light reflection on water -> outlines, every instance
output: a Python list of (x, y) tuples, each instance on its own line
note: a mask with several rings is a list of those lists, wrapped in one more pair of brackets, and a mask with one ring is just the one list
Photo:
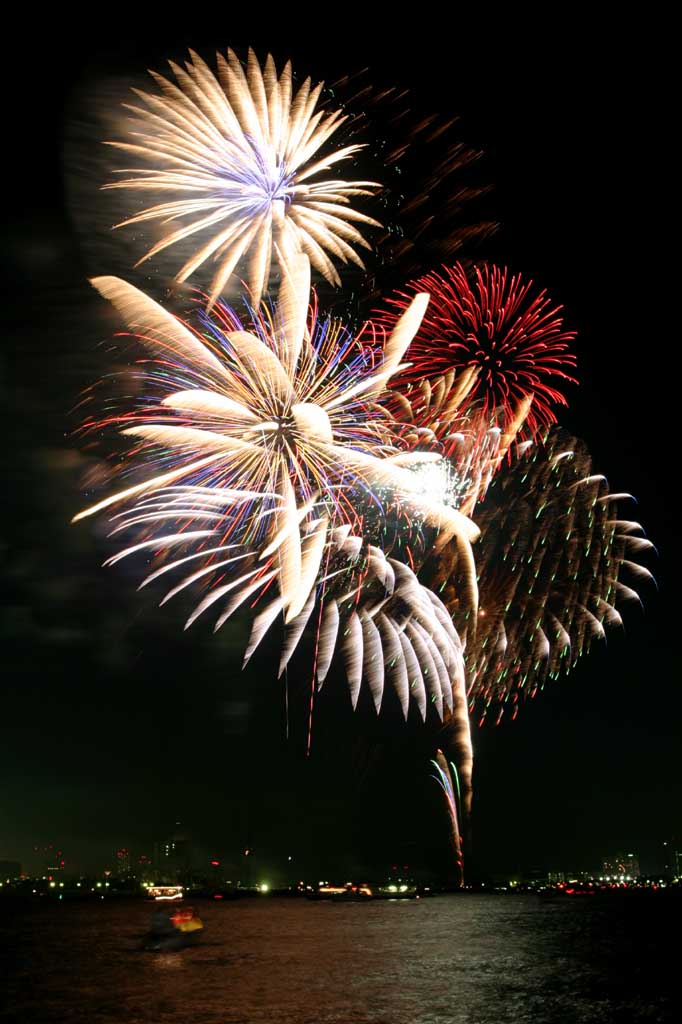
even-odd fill
[(673, 927), (679, 916), (680, 900), (633, 895), (622, 899), (544, 900), (534, 896), (486, 896), (460, 895), (416, 901), (339, 905), (273, 898), (197, 905), (206, 927), (201, 944), (178, 952), (141, 952), (139, 940), (150, 922), (150, 905), (136, 902), (5, 907), (0, 932), (13, 960), (4, 987), (9, 1009), (1, 1020), (17, 1024), (268, 1024), (540, 1024), (625, 1024), (681, 1020)]

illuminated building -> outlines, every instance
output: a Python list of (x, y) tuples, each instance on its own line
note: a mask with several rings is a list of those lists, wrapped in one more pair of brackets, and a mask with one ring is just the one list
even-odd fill
[(662, 847), (662, 870), (664, 875), (670, 878), (682, 876), (682, 840), (675, 838), (663, 842)]
[(154, 869), (161, 880), (177, 881), (186, 876), (190, 869), (191, 863), (191, 842), (189, 837), (182, 829), (180, 822), (176, 822), (174, 831), (168, 839), (154, 844)]
[(119, 878), (124, 878), (130, 875), (131, 871), (131, 856), (129, 851), (126, 847), (122, 847), (116, 850), (116, 873)]

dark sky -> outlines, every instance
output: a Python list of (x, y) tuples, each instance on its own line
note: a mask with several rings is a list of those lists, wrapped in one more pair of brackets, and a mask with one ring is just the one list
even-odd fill
[(505, 262), (548, 288), (577, 330), (580, 386), (560, 422), (585, 440), (614, 491), (629, 491), (639, 499), (635, 513), (660, 553), (652, 566), (660, 589), (642, 585), (645, 610), (629, 609), (624, 636), (616, 632), (567, 679), (552, 685), (510, 723), (476, 733), (475, 853), (482, 867), (589, 867), (610, 851), (631, 846), (650, 860), (660, 839), (682, 832), (681, 690), (676, 618), (678, 558), (672, 519), (678, 413), (676, 296), (662, 252), (672, 233), (663, 73), (650, 70), (659, 42), (635, 24), (608, 31), (586, 26), (491, 25), (488, 17), (445, 25), (380, 25), (307, 23), (260, 12), (252, 25), (213, 18), (195, 32), (161, 24), (122, 23), (98, 30), (80, 21), (44, 24), (28, 49), (13, 55), (16, 91), (6, 107), (5, 349), (8, 374), (7, 567), (2, 626), (6, 665), (0, 724), (0, 856), (29, 860), (33, 844), (62, 843), (75, 866), (96, 862), (118, 843), (145, 850), (179, 818), (207, 845), (231, 850), (252, 842), (279, 855), (286, 846), (311, 865), (335, 847), (369, 858), (393, 856), (378, 838), (376, 821), (393, 822), (387, 833), (401, 852), (438, 838), (426, 785), (412, 781), (408, 748), (384, 733), (385, 765), (371, 773), (349, 714), (323, 701), (313, 760), (302, 759), (303, 734), (295, 722), (287, 744), (281, 691), (270, 682), (268, 651), (246, 677), (238, 673), (240, 634), (236, 628), (214, 641), (206, 628), (182, 635), (180, 611), (157, 612), (124, 574), (99, 569), (106, 548), (94, 528), (68, 525), (81, 504), (82, 457), (68, 436), (77, 422), (68, 414), (85, 385), (106, 371), (108, 323), (86, 283), (99, 243), (85, 240), (76, 182), (99, 143), (73, 125), (112, 76), (124, 82), (194, 45), (205, 57), (224, 45), (293, 57), (297, 69), (327, 80), (369, 66), (374, 83), (409, 87), (420, 110), (460, 114), (463, 140), (485, 150), (484, 178), (495, 185), (487, 204), (502, 228), (480, 248), (480, 257)]

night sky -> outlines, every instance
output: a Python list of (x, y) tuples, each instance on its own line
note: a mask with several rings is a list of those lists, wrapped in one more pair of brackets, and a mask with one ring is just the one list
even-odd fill
[(672, 205), (666, 179), (666, 137), (660, 103), (666, 86), (646, 68), (652, 44), (635, 24), (613, 33), (551, 27), (540, 44), (518, 26), (492, 28), (484, 18), (442, 31), (435, 25), (362, 26), (302, 23), (260, 13), (252, 31), (225, 16), (196, 31), (122, 22), (98, 32), (81, 23), (44, 24), (29, 48), (12, 56), (17, 91), (5, 106), (5, 296), (3, 334), (7, 369), (6, 572), (2, 619), (4, 674), (0, 736), (0, 858), (15, 858), (32, 868), (31, 847), (57, 841), (75, 868), (99, 866), (117, 844), (146, 852), (180, 820), (205, 847), (232, 851), (251, 844), (275, 858), (289, 852), (312, 869), (337, 854), (373, 864), (440, 841), (442, 824), (429, 783), (414, 780), (408, 745), (381, 728), (382, 764), (371, 767), (341, 688), (320, 701), (311, 760), (305, 761), (305, 731), (293, 713), (306, 699), (293, 687), (288, 741), (282, 687), (272, 683), (268, 648), (245, 676), (238, 671), (243, 631), (230, 625), (214, 640), (208, 625), (182, 634), (183, 608), (156, 609), (126, 572), (99, 568), (107, 552), (100, 528), (68, 521), (83, 505), (82, 476), (90, 464), (70, 436), (79, 421), (71, 413), (84, 387), (108, 371), (106, 340), (117, 326), (86, 283), (94, 272), (126, 273), (126, 239), (87, 238), (96, 217), (85, 205), (96, 192), (99, 137), (87, 138), (93, 95), (105, 106), (112, 78), (124, 85), (193, 45), (210, 62), (216, 46), (293, 58), (295, 70), (328, 80), (369, 66), (374, 83), (406, 86), (421, 110), (460, 115), (462, 140), (485, 151), (479, 179), (494, 186), (484, 205), (501, 229), (469, 255), (509, 264), (547, 288), (576, 329), (580, 381), (559, 421), (588, 443), (596, 472), (606, 473), (613, 491), (630, 491), (639, 501), (629, 516), (642, 522), (659, 555), (647, 561), (659, 585), (640, 585), (645, 609), (625, 608), (625, 632), (614, 631), (570, 674), (523, 707), (517, 721), (476, 731), (474, 854), (481, 869), (590, 867), (624, 846), (641, 853), (646, 869), (660, 840), (682, 832), (682, 760), (678, 751), (682, 698), (677, 619), (678, 542), (673, 527), (678, 400), (676, 299), (661, 255)]

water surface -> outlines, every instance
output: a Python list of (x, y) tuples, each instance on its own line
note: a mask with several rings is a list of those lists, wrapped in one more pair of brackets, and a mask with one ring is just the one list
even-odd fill
[(1, 940), (8, 952), (3, 989), (8, 1006), (1, 1020), (17, 1024), (290, 1024), (602, 1024), (681, 1021), (679, 942), (680, 901), (672, 897), (632, 894), (627, 896), (544, 900), (536, 896), (456, 895), (409, 901), (333, 904), (275, 897), (223, 903), (196, 903), (206, 926), (202, 944), (177, 952), (140, 952), (140, 938), (149, 924), (151, 905), (129, 901), (94, 904), (19, 904), (2, 908)]

